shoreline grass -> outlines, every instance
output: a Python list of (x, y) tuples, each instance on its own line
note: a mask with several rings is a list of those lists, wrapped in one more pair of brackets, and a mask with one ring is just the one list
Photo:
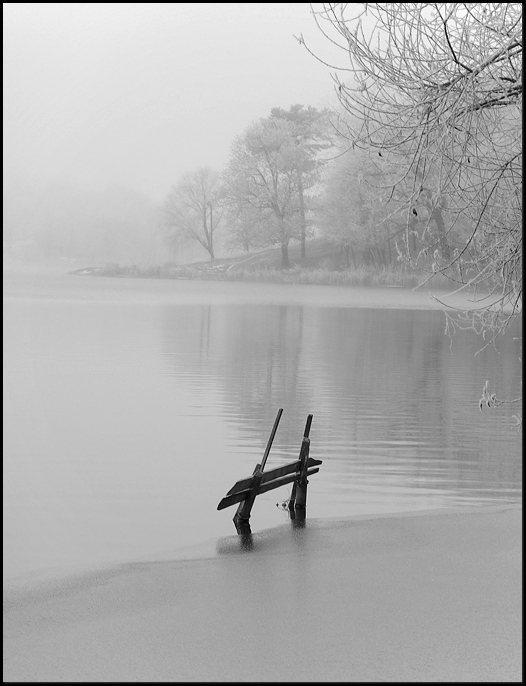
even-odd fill
[[(360, 287), (388, 287), (415, 288), (427, 279), (427, 274), (401, 269), (375, 268), (367, 266), (361, 266), (355, 269), (331, 269), (327, 267), (303, 267), (299, 265), (283, 270), (265, 265), (243, 267), (225, 262), (178, 265), (168, 263), (156, 265), (123, 265), (116, 263), (110, 263), (90, 273), (95, 276), (167, 279), (194, 279), (240, 281)], [(436, 274), (426, 284), (439, 290), (447, 290), (456, 287), (451, 280), (440, 274)]]

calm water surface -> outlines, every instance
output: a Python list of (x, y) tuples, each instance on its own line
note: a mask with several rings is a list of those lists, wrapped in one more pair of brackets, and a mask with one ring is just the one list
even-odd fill
[[(444, 313), (427, 309), (430, 298), (397, 289), (346, 289), (215, 282), (159, 281), (9, 273), (4, 276), (4, 575), (8, 578), (58, 567), (105, 564), (178, 549), (236, 533), (231, 520), (235, 507), (216, 512), (218, 502), (236, 480), (249, 475), (262, 455), (278, 408), (285, 408), (266, 468), (297, 458), (307, 414), (312, 413), (311, 456), (323, 460), (320, 472), (309, 480), (308, 517), (328, 518), (361, 514), (521, 502), (521, 438), (510, 416), (522, 407), (479, 412), (478, 401), (486, 378), (500, 397), (513, 398), (521, 395), (517, 326), (498, 346), (478, 353), (482, 341), (469, 331), (450, 340), (444, 334)], [(257, 497), (251, 520), (253, 532), (286, 522), (287, 514), (275, 505), (289, 496), (288, 486)]]

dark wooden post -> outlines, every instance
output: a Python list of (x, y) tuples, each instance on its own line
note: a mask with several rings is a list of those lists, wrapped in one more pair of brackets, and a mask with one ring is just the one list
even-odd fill
[(263, 473), (261, 469), (261, 465), (257, 464), (253, 474), (253, 484), (247, 497), (242, 501), (239, 504), (233, 519), (238, 534), (250, 534), (251, 532), (249, 522), (251, 510), (254, 503)]
[(301, 462), (300, 473), (297, 481), (295, 499), (295, 510), (301, 509), (306, 507), (307, 491), (307, 486), (308, 482), (307, 477), (307, 462), (309, 454), (310, 440), (308, 437), (304, 437), (302, 441), (302, 449), (300, 459)]
[(276, 433), (281, 416), (283, 412), (283, 408), (279, 408), (274, 424), (273, 428), (270, 435), (261, 464), (261, 471), (263, 471)]
[(264, 467), (266, 463), (278, 426), (284, 408), (279, 408), (266, 448), (261, 464), (257, 464), (254, 470), (252, 483), (250, 492), (244, 500), (240, 502), (233, 519), (238, 534), (251, 534), (249, 522), (251, 510), (259, 489)]
[(307, 463), (309, 455), (310, 441), (309, 436), (313, 415), (309, 413), (307, 420), (302, 441), (299, 458), (300, 462), (299, 475), (294, 483), (289, 504), (289, 510), (292, 516), (293, 510), (304, 510), (306, 506), (307, 488), (308, 481), (307, 478)]

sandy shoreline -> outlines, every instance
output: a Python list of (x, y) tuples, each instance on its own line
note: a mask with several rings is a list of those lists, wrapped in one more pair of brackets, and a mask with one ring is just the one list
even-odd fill
[(474, 510), (432, 511), (401, 516), (355, 517), (342, 520), (308, 520), (306, 528), (298, 530), (286, 525), (253, 536), (251, 550), (242, 551), (236, 536), (218, 540), (216, 557), (140, 562), (57, 581), (4, 590), (4, 681), (520, 681), (522, 676), (521, 593), (522, 578), (521, 559), (522, 506), (502, 506)]

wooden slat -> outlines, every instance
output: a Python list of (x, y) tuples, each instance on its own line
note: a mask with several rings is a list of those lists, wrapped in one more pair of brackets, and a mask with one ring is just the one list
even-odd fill
[[(295, 462), (264, 472), (261, 481), (263, 483), (267, 482), (277, 477), (297, 471), (300, 465), (300, 461), (295, 461)], [(248, 489), (252, 486), (253, 476), (251, 476), (237, 482), (228, 492), (227, 495)]]
[(220, 502), (217, 507), (217, 510), (221, 510), (240, 502), (244, 500), (251, 491), (251, 488), (229, 495), (225, 496)]
[[(299, 470), (301, 464), (300, 460), (295, 460), (297, 461), (273, 469), (263, 473), (261, 484), (267, 483), (267, 482), (279, 477)], [(251, 488), (253, 481), (253, 475), (237, 482), (227, 493), (228, 496)], [(317, 460), (313, 458), (309, 458), (307, 464), (308, 467), (310, 467), (322, 464), (322, 460)]]
[[(297, 478), (297, 474), (293, 474), (270, 482), (266, 484), (261, 485), (258, 490), (258, 495), (265, 492), (269, 491), (292, 482)], [(315, 468), (307, 470), (307, 477), (315, 473), (319, 472), (319, 468)]]
[[(263, 493), (274, 489), (292, 482), (297, 478), (297, 473), (285, 475), (263, 484), (258, 489), (257, 494)], [(250, 488), (230, 494), (227, 494), (220, 502), (217, 507), (217, 510), (221, 510), (242, 501), (250, 494), (251, 490)], [(307, 471), (307, 477), (318, 472), (320, 468), (312, 468)], [(317, 460), (312, 461), (321, 465), (321, 461)]]

